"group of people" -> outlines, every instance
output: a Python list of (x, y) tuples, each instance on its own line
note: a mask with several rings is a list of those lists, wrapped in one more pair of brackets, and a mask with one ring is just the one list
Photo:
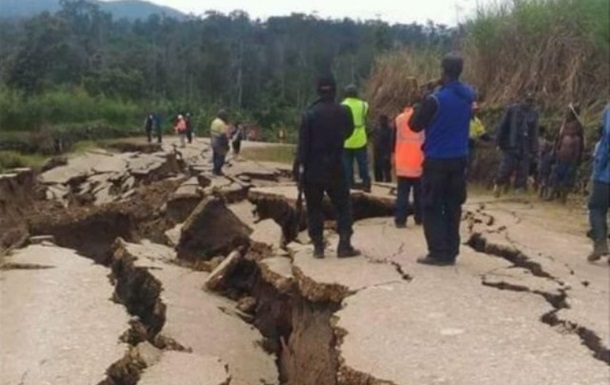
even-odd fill
[[(211, 124), (210, 131), (211, 145), (213, 152), (213, 173), (221, 176), (226, 157), (231, 147), (235, 156), (239, 156), (241, 149), (241, 143), (245, 136), (245, 127), (239, 122), (230, 125), (229, 116), (226, 110), (220, 110)], [(182, 113), (177, 115), (173, 123), (173, 130), (178, 135), (181, 147), (186, 147), (187, 142), (191, 145), (194, 135), (194, 127), (192, 121), (191, 113)], [(160, 114), (152, 112), (148, 115), (145, 120), (144, 126), (147, 136), (147, 140), (150, 144), (155, 136), (158, 143), (162, 143), (162, 128)]]
[(511, 177), (514, 177), (514, 188), (516, 193), (522, 193), (526, 190), (529, 175), (533, 176), (535, 186), (538, 190), (540, 197), (547, 200), (558, 199), (565, 202), (569, 193), (574, 187), (578, 170), (583, 160), (585, 148), (584, 126), (580, 118), (580, 108), (572, 104), (568, 106), (565, 118), (555, 141), (551, 141), (546, 136), (546, 128), (539, 125), (538, 113), (535, 108), (533, 95), (529, 92), (525, 97), (523, 102), (512, 105), (506, 111), (499, 127), (496, 142), (497, 146), (502, 152), (502, 160), (494, 186), (494, 193), (497, 198), (508, 188)]
[[(392, 182), (392, 167), (397, 177), (397, 195), (394, 221), (397, 228), (406, 228), (410, 195), (413, 190), (412, 214), (417, 225), (422, 224), (429, 251), (418, 263), (439, 266), (454, 265), (459, 254), (462, 206), (466, 200), (468, 171), (473, 160), (478, 141), (493, 142), (478, 116), (479, 109), (473, 89), (460, 81), (464, 59), (451, 53), (442, 60), (442, 79), (403, 110), (393, 122), (386, 114), (380, 117), (378, 129), (373, 132), (374, 167), (375, 181)], [(333, 77), (320, 78), (317, 85), (318, 100), (305, 111), (300, 124), (296, 161), (297, 178), (305, 194), (310, 236), (313, 244), (315, 258), (324, 258), (322, 199), (326, 192), (337, 212), (338, 258), (354, 257), (361, 253), (351, 243), (353, 218), (349, 190), (354, 187), (353, 162), (357, 163), (363, 190), (371, 191), (371, 179), (369, 175), (366, 124), (369, 105), (358, 97), (356, 86), (347, 86), (343, 103), (336, 103), (337, 88)], [(502, 154), (502, 160), (495, 180), (494, 193), (499, 196), (513, 178), (516, 192), (525, 191), (529, 176), (534, 173), (535, 182), (546, 199), (560, 198), (564, 200), (573, 186), (585, 150), (584, 131), (578, 107), (571, 104), (556, 140), (550, 142), (545, 136), (546, 130), (540, 127), (533, 94), (528, 93), (520, 103), (509, 106), (502, 119), (495, 138), (495, 144)], [(589, 234), (595, 245), (589, 261), (595, 261), (608, 254), (608, 232), (606, 217), (610, 203), (610, 108), (606, 108), (603, 133), (596, 148), (593, 171), (593, 189), (589, 204), (591, 230)]]
[[(454, 264), (459, 253), (460, 238), (459, 234), (462, 206), (466, 199), (466, 171), (468, 160), (469, 132), (475, 95), (471, 88), (459, 81), (463, 68), (463, 58), (452, 54), (442, 60), (442, 79), (437, 90), (422, 97), (418, 104), (409, 106), (395, 119), (396, 129), (380, 132), (375, 142), (392, 143), (396, 173), (398, 177), (398, 192), (395, 220), (397, 227), (406, 227), (410, 189), (414, 191), (414, 215), (416, 223), (423, 224), (429, 253), (417, 262), (424, 264), (442, 266)], [(298, 179), (304, 191), (308, 216), (309, 232), (314, 248), (314, 258), (324, 258), (323, 221), (321, 205), (324, 194), (328, 195), (337, 212), (337, 229), (339, 237), (337, 257), (346, 258), (361, 254), (351, 243), (353, 218), (350, 197), (350, 188), (354, 187), (353, 163), (357, 162), (363, 190), (370, 191), (371, 183), (368, 169), (366, 119), (369, 107), (366, 102), (358, 98), (356, 87), (350, 86), (345, 89), (346, 98), (340, 105), (336, 101), (336, 84), (332, 76), (319, 79), (317, 87), (319, 99), (307, 109), (301, 121), (297, 151)], [(385, 181), (391, 181), (391, 161), (386, 157), (376, 162), (376, 176)], [(381, 123), (387, 129), (390, 125), (389, 118), (382, 116)]]

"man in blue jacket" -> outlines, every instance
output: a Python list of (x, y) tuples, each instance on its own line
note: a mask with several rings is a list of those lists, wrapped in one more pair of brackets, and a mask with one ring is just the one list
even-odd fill
[(426, 98), (411, 118), (410, 127), (417, 132), (425, 130), (423, 176), (422, 187), (424, 211), (423, 225), (429, 252), (425, 258), (419, 258), (418, 263), (440, 266), (454, 265), (459, 252), (460, 240), (459, 231), (463, 204), (466, 199), (466, 172), (468, 160), (468, 147), (471, 110), (475, 97), (474, 91), (459, 80), (463, 67), (463, 59), (455, 54), (449, 54), (442, 60), (442, 87)]
[(594, 251), (589, 255), (588, 260), (592, 262), (597, 261), (606, 255), (610, 255), (608, 244), (608, 233), (607, 216), (610, 204), (610, 104), (608, 104), (604, 110), (602, 124), (603, 125), (601, 138), (597, 144), (594, 156), (593, 173), (592, 178), (593, 186), (591, 195), (588, 202), (590, 227), (592, 228), (591, 234), (594, 242)]

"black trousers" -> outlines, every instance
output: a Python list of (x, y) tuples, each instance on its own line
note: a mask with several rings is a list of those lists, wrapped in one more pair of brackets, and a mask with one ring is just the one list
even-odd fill
[(466, 171), (468, 161), (467, 157), (450, 159), (428, 159), (424, 160), (422, 188), (424, 211), (423, 220), (424, 230), (430, 257), (440, 260), (455, 260), (459, 254), (460, 240), (460, 224), (463, 204), (466, 200)]
[(503, 186), (507, 186), (513, 171), (515, 174), (514, 189), (525, 189), (527, 186), (527, 179), (530, 172), (530, 157), (528, 153), (521, 153), (505, 151), (500, 166), (496, 180), (496, 184)]
[(187, 129), (186, 134), (187, 140), (189, 144), (192, 143), (193, 136), (193, 132), (192, 129)]
[(323, 242), (324, 219), (322, 208), (323, 197), (326, 193), (329, 197), (337, 215), (337, 230), (341, 240), (346, 241), (350, 239), (353, 231), (352, 226), (353, 222), (351, 202), (349, 189), (346, 181), (342, 178), (338, 178), (337, 180), (325, 182), (305, 182), (304, 189), (308, 220), (308, 231), (312, 242), (317, 243)]
[(241, 140), (236, 140), (232, 142), (233, 153), (236, 155), (239, 155), (241, 147)]
[(374, 177), (376, 182), (384, 182), (388, 183), (392, 182), (392, 169), (391, 162), (389, 154), (383, 154), (375, 153), (374, 158)]

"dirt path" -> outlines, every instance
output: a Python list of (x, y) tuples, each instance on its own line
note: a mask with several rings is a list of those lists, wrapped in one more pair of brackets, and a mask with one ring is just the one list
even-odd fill
[[(462, 248), (458, 266), (446, 268), (425, 267), (414, 262), (427, 251), (421, 227), (396, 230), (390, 217), (394, 199), (391, 186), (376, 185), (372, 194), (351, 193), (357, 220), (354, 241), (365, 256), (343, 261), (331, 256), (338, 239), (330, 231), (328, 259), (313, 260), (305, 231), (305, 221), (295, 210), (296, 190), (289, 177), (289, 166), (231, 158), (224, 177), (212, 177), (208, 142), (200, 139), (185, 149), (175, 148), (172, 138), (160, 149), (139, 152), (137, 146), (119, 153), (88, 153), (38, 177), (39, 195), (24, 197), (13, 178), (0, 193), (0, 202), (54, 206), (53, 212), (31, 214), (27, 209), (10, 211), (20, 227), (20, 237), (51, 235), (44, 245), (19, 246), (0, 264), (0, 360), (3, 364), (0, 385), (34, 384), (155, 385), (169, 384), (224, 385), (284, 384), (289, 385), (466, 385), (511, 384), (604, 385), (610, 381), (610, 277), (608, 264), (585, 262), (589, 246), (581, 211), (528, 201), (497, 201), (485, 196), (473, 196), (467, 204), (462, 225)], [(325, 209), (329, 229), (334, 225), (332, 209)]]

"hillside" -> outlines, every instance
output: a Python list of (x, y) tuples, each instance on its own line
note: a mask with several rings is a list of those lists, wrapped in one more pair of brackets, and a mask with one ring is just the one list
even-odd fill
[[(163, 15), (180, 19), (186, 16), (179, 11), (170, 7), (160, 6), (146, 1), (138, 0), (124, 0), (110, 1), (90, 0), (94, 3), (99, 6), (102, 11), (110, 13), (117, 19), (125, 18), (130, 19), (146, 19), (153, 14)], [(7, 18), (17, 18), (30, 17), (46, 11), (53, 13), (60, 9), (59, 0), (0, 0), (0, 17)]]

